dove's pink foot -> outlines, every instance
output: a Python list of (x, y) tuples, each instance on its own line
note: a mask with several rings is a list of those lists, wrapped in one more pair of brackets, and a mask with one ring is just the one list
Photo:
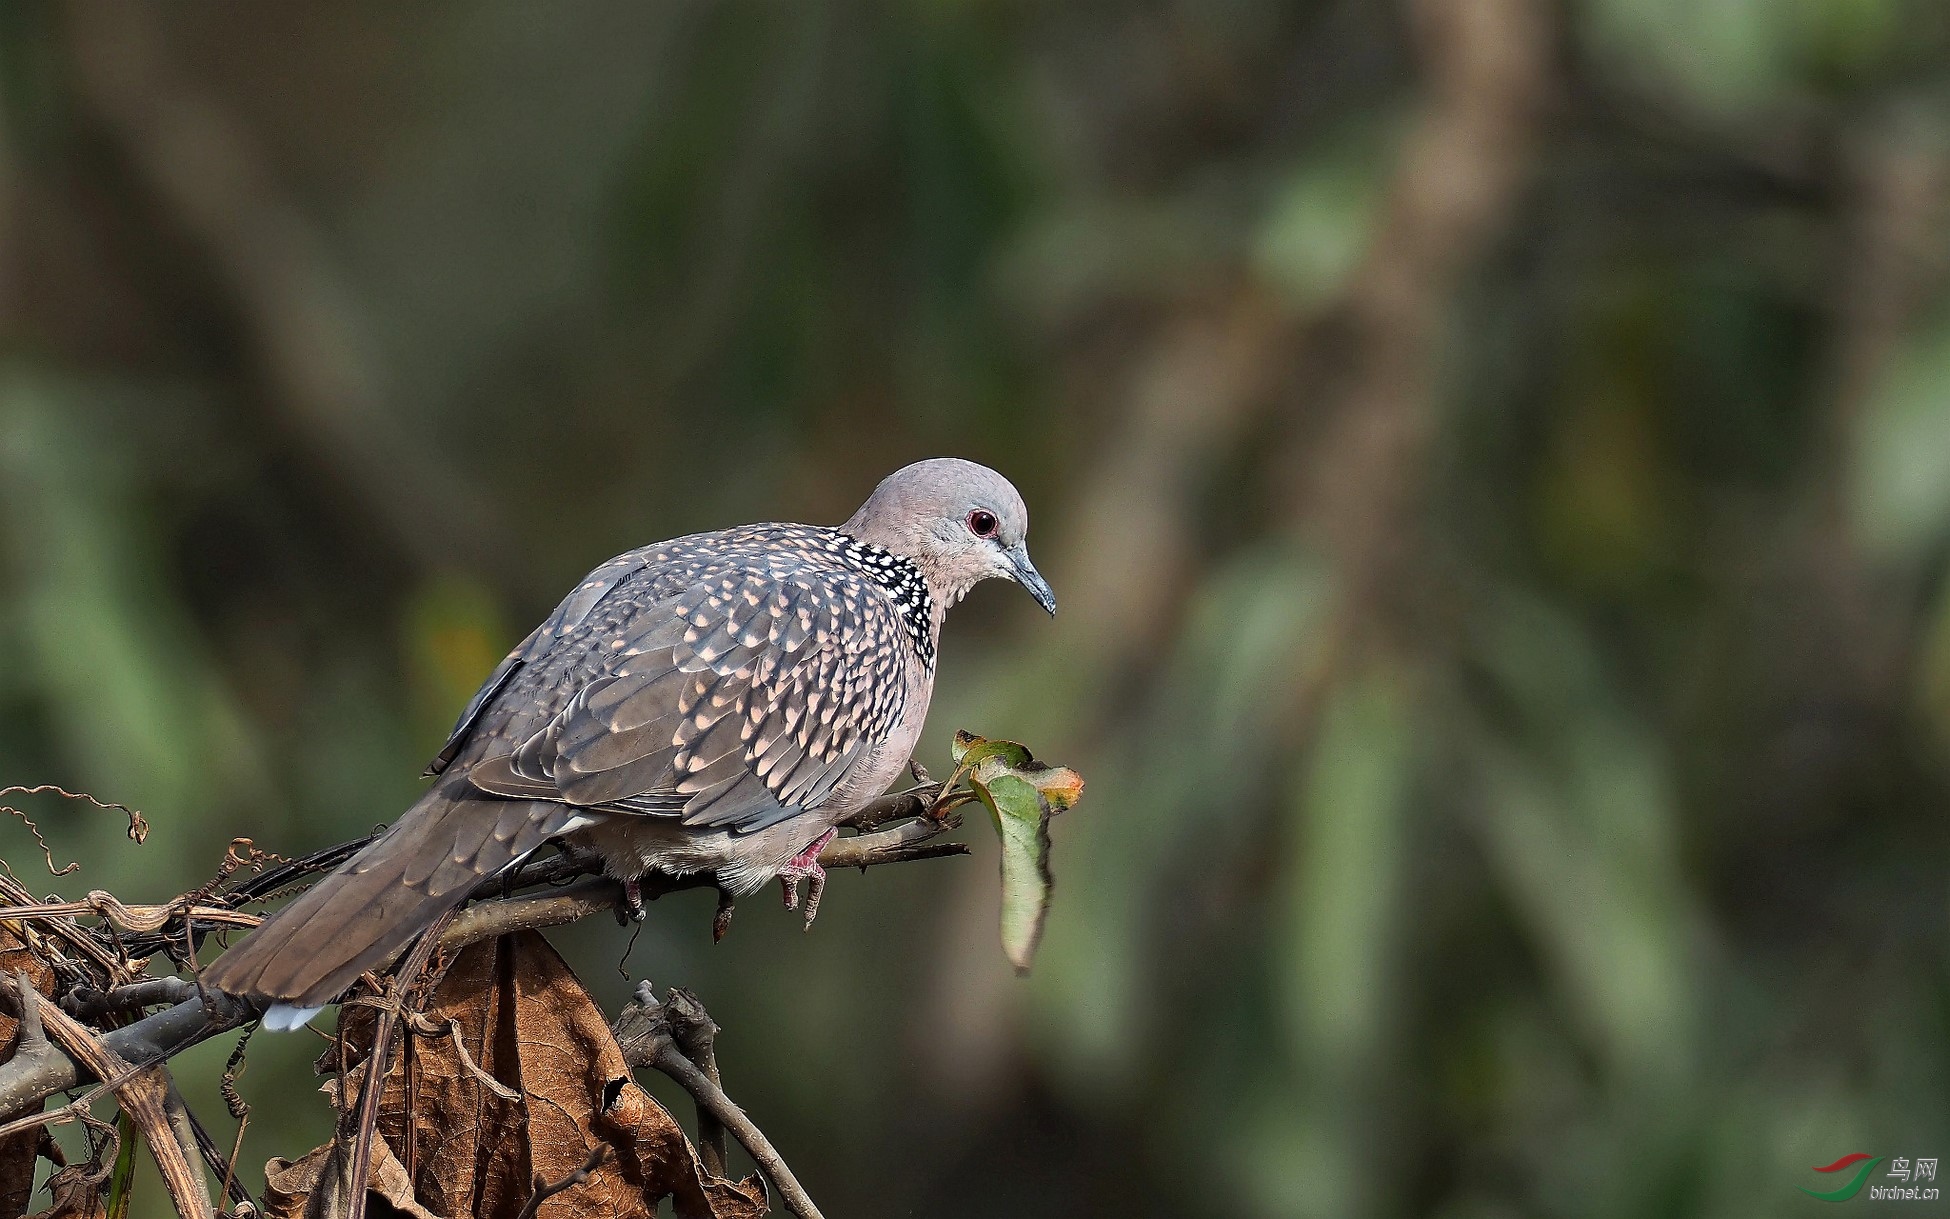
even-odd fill
[(809, 929), (816, 917), (826, 880), (825, 871), (818, 862), (818, 856), (837, 834), (837, 829), (829, 829), (807, 848), (788, 862), (778, 875), (783, 891), (783, 901), (786, 909), (797, 909), (799, 902), (798, 882), (803, 878), (809, 881), (805, 910), (805, 926)]
[(642, 897), (640, 879), (629, 879), (622, 882), (623, 902), (617, 913), (618, 923), (643, 922), (647, 915)]

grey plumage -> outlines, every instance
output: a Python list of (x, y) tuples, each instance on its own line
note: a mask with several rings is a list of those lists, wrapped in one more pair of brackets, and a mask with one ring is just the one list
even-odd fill
[[(603, 810), (680, 817), (685, 825), (759, 831), (817, 804), (844, 776), (867, 742), (885, 740), (902, 717), (913, 669), (932, 670), (931, 611), (924, 584), (912, 563), (833, 530), (794, 525), (758, 525), (681, 539), (625, 556), (626, 572), (585, 618), (562, 614), (548, 638), (530, 638), (494, 705), (521, 708), (482, 733), (470, 778), (491, 795), (566, 801)], [(919, 598), (902, 604), (893, 593), (905, 580)], [(453, 735), (464, 739), (475, 725), (464, 720)]]
[(776, 875), (841, 819), (884, 790), (910, 756), (932, 689), (935, 649), (945, 611), (981, 579), (1002, 575), (1022, 582), (1053, 612), (1053, 596), (1026, 557), (1026, 510), (1006, 479), (973, 463), (944, 459), (908, 467), (885, 480), (855, 517), (839, 528), (764, 523), (686, 537), (625, 553), (597, 567), (488, 677), (428, 770), (436, 784), (389, 831), (266, 922), (206, 971), (208, 984), (259, 999), (314, 1006), (332, 999), (366, 969), (384, 963), (473, 888), (554, 837), (570, 835), (601, 854), (610, 873), (631, 880), (649, 870), (710, 873), (733, 892), (748, 892)]

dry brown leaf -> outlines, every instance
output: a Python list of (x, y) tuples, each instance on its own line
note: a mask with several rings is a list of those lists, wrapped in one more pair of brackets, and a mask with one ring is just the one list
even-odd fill
[[(32, 1128), (0, 1140), (0, 1216), (25, 1214), (33, 1194), (33, 1185), (40, 1131)], [(52, 997), (54, 980), (51, 967), (29, 948), (11, 926), (0, 922), (0, 982), (22, 971), (44, 996)], [(19, 1021), (0, 1012), (0, 1057), (0, 1062), (12, 1060)], [(20, 1114), (0, 1114), (0, 1120), (7, 1120)]]
[[(344, 1200), (348, 1188), (344, 1163), (335, 1157), (333, 1144), (325, 1144), (294, 1163), (276, 1157), (266, 1165), (267, 1184), (263, 1212), (267, 1219), (332, 1219), (346, 1212)], [(411, 1180), (389, 1146), (382, 1141), (374, 1146), (370, 1169), (369, 1187), (377, 1204), (369, 1206), (367, 1213), (374, 1219), (389, 1219), (396, 1215), (416, 1219), (444, 1219), (419, 1204), (413, 1197)]]
[[(34, 1215), (29, 1219), (105, 1219), (105, 1207), (101, 1196), (100, 1185), (86, 1165), (77, 1165), (62, 1169), (51, 1176), (45, 1186), (54, 1200), (50, 1208)], [(3, 1212), (18, 1215), (22, 1211)]]
[[(735, 1182), (708, 1175), (676, 1121), (635, 1083), (603, 1015), (559, 956), (533, 931), (466, 949), (439, 982), (418, 1034), (404, 1031), (385, 1081), (373, 1165), (373, 1193), (406, 1214), (515, 1219), (533, 1191), (535, 1178), (558, 1182), (583, 1167), (594, 1147), (607, 1142), (614, 1151), (586, 1179), (541, 1204), (537, 1219), (653, 1219), (658, 1201), (670, 1196), (682, 1219), (757, 1219), (768, 1211), (758, 1177)], [(266, 1213), (288, 1219), (304, 1215), (310, 1193), (344, 1189), (331, 1171), (329, 1145), (294, 1163), (272, 1160)], [(342, 1018), (349, 1058), (367, 1054), (373, 1021), (370, 1009), (350, 1009)], [(348, 1092), (356, 1098), (366, 1065), (361, 1061), (348, 1074)], [(411, 1189), (395, 1189), (388, 1160)], [(521, 1093), (520, 1103), (505, 1100), (496, 1090)]]

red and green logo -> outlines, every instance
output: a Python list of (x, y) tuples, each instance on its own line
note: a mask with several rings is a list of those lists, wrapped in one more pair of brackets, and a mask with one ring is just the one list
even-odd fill
[(1849, 1200), (1859, 1193), (1874, 1168), (1882, 1162), (1883, 1157), (1872, 1157), (1866, 1153), (1856, 1153), (1842, 1157), (1829, 1165), (1815, 1167), (1813, 1171), (1825, 1174), (1841, 1174), (1854, 1167), (1854, 1173), (1846, 1182), (1830, 1190), (1822, 1191), (1802, 1187), (1802, 1192), (1820, 1200), (1838, 1202)]

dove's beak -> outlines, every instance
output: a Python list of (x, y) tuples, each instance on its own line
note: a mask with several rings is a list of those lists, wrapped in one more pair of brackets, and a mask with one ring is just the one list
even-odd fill
[(1020, 542), (1004, 551), (1013, 569), (1013, 578), (1031, 594), (1046, 612), (1053, 615), (1056, 611), (1056, 596), (1048, 583), (1031, 562), (1025, 544)]

